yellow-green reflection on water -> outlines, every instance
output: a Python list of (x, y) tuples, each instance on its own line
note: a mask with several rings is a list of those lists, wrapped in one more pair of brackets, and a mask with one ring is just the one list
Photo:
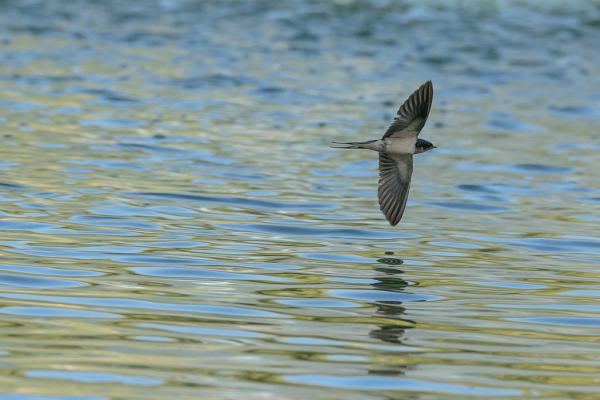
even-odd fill
[[(0, 400), (215, 398), (227, 399), (552, 398), (596, 399), (598, 392), (599, 283), (600, 241), (598, 234), (600, 187), (596, 175), (600, 147), (597, 43), (600, 35), (588, 2), (577, 2), (562, 14), (535, 4), (473, 3), (470, 11), (446, 2), (398, 3), (284, 1), (276, 4), (236, 2), (76, 3), (9, 3), (0, 19), (0, 141), (0, 343)], [(428, 78), (435, 83), (434, 107), (422, 136), (439, 148), (417, 157), (407, 212), (399, 227), (389, 227), (377, 208), (377, 175), (375, 154), (329, 149), (329, 142), (378, 138), (405, 97)]]

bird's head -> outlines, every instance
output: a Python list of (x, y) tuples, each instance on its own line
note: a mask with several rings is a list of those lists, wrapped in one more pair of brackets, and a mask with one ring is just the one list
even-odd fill
[(429, 150), (436, 148), (431, 142), (422, 139), (418, 139), (415, 145), (415, 154), (423, 153)]

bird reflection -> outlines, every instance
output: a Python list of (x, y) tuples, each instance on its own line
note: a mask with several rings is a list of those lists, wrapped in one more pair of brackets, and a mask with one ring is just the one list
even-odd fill
[[(401, 317), (406, 310), (401, 301), (378, 301), (374, 303), (378, 307), (373, 316), (379, 319), (387, 319), (405, 322), (401, 324), (394, 323), (386, 324), (379, 324), (377, 329), (372, 330), (368, 335), (372, 338), (378, 339), (384, 342), (395, 344), (402, 344), (401, 339), (407, 329), (413, 329), (415, 322)], [(376, 260), (380, 264), (373, 269), (382, 274), (373, 278), (379, 282), (371, 284), (375, 289), (380, 291), (395, 292), (402, 292), (409, 284), (400, 276), (405, 272), (397, 267), (403, 263), (401, 259), (386, 257)], [(401, 375), (411, 366), (404, 364), (390, 365), (386, 365), (384, 369), (373, 369), (369, 370), (369, 374), (382, 375)], [(391, 255), (391, 252), (387, 252), (386, 255)], [(413, 326), (405, 326), (409, 324)]]

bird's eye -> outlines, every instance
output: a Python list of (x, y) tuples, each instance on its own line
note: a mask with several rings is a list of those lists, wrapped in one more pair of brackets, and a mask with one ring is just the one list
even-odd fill
[(418, 139), (416, 145), (416, 147), (424, 149), (427, 149), (431, 147), (432, 145), (431, 143), (427, 141), (422, 139)]

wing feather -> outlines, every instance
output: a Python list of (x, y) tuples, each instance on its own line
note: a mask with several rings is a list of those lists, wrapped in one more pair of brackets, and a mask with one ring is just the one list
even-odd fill
[(408, 196), (413, 167), (412, 155), (388, 155), (384, 153), (380, 153), (379, 158), (379, 172), (380, 176), (379, 181), (378, 196), (380, 208), (386, 218), (392, 226), (396, 226), (401, 219), (405, 208)]
[(382, 138), (392, 137), (416, 136), (420, 133), (426, 122), (430, 111), (433, 97), (433, 87), (431, 81), (427, 81), (409, 97), (399, 109), (393, 123), (390, 126)]

